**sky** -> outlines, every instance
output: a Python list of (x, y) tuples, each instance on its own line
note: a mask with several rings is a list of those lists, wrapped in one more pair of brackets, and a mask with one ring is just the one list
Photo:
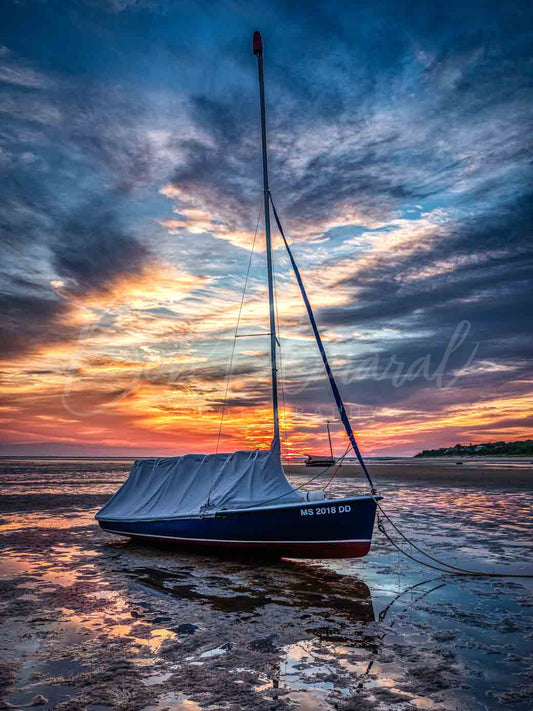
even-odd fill
[[(364, 0), (357, 2), (110, 0), (5, 0), (0, 11), (0, 222), (1, 256), (0, 454), (108, 456), (212, 452), (268, 446), (272, 435), (266, 270), (256, 58), (251, 47), (252, 32), (260, 28), (264, 38), (271, 191), (305, 283), (362, 452), (369, 456), (411, 455), (427, 447), (531, 438), (531, 278), (532, 274), (531, 203), (532, 11), (526, 1), (441, 3)], [(274, 258), (280, 350), (282, 452), (288, 456), (327, 451), (326, 421), (330, 420), (336, 454), (347, 447), (297, 286), (278, 234), (274, 231)], [(238, 338), (233, 338), (242, 301)]]

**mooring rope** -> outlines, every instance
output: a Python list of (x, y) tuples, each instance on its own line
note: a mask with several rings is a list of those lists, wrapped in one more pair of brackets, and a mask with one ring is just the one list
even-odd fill
[[(453, 565), (433, 556), (425, 551), (404, 534), (384, 510), (380, 503), (376, 501), (378, 509), (378, 528), (393, 547), (409, 559), (423, 566), (451, 576), (494, 578), (516, 578), (533, 579), (533, 574), (508, 573), (484, 571), (475, 571)], [(409, 553), (403, 548), (387, 533), (379, 512), (392, 526), (405, 541), (421, 554), (436, 563), (441, 567), (431, 564), (417, 558)]]
[(403, 590), (394, 597), (378, 615), (379, 622), (383, 622), (391, 607), (402, 597), (407, 594), (424, 585), (437, 581), (440, 583), (429, 590), (424, 591), (408, 606), (410, 607), (421, 599), (426, 597), (433, 592), (447, 585), (447, 582), (442, 582), (442, 578), (436, 577), (430, 580), (423, 580)]

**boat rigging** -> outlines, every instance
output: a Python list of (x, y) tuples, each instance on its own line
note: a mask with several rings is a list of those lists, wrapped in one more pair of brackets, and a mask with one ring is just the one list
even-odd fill
[[(365, 556), (370, 549), (377, 506), (380, 500), (356, 441), (346, 409), (331, 369), (302, 278), (285, 234), (270, 190), (268, 169), (263, 44), (260, 32), (253, 34), (253, 52), (257, 59), (259, 88), (263, 169), (263, 192), (269, 309), (273, 437), (270, 449), (219, 453), (220, 427), (216, 453), (136, 460), (127, 480), (95, 516), (106, 532), (136, 538), (170, 541), (178, 545), (217, 549), (221, 548), (242, 549), (298, 558), (340, 558)], [(279, 422), (276, 315), (272, 254), (270, 206), (291, 263), (338, 410), (350, 444), (336, 468), (352, 448), (369, 483), (371, 494), (328, 499), (323, 491), (301, 492), (302, 486), (292, 487), (286, 477), (281, 463)]]

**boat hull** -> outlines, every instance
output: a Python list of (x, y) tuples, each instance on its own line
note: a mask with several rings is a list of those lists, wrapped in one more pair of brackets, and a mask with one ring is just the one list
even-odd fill
[(366, 496), (297, 504), (286, 506), (227, 511), (204, 517), (125, 520), (99, 518), (99, 524), (107, 532), (144, 540), (170, 543), (181, 546), (208, 549), (225, 549), (246, 552), (256, 551), (260, 553), (299, 558), (353, 558), (365, 556), (370, 548), (378, 497)]

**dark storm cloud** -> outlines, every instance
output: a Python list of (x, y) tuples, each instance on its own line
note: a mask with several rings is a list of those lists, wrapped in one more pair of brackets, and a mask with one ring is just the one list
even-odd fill
[(157, 162), (153, 147), (146, 134), (144, 125), (149, 109), (143, 105), (143, 97), (134, 92), (128, 93), (119, 87), (111, 86), (77, 86), (62, 95), (62, 104), (67, 115), (64, 127), (69, 150), (78, 152), (98, 170), (107, 174), (115, 190), (127, 193), (136, 188), (153, 184)]
[[(149, 258), (149, 251), (136, 237), (128, 233), (118, 222), (112, 200), (109, 196), (65, 214), (52, 206), (54, 200), (42, 190), (41, 203), (25, 201), (23, 195), (15, 196), (6, 209), (0, 211), (0, 244), (4, 258), (0, 271), (2, 290), (3, 353), (11, 357), (44, 344), (65, 341), (76, 336), (77, 330), (65, 324), (64, 318), (69, 312), (71, 298), (87, 295), (92, 292), (112, 292), (114, 281), (120, 277), (139, 273)], [(49, 283), (59, 277), (64, 282), (58, 293)]]
[[(348, 401), (375, 407), (395, 404), (427, 413), (448, 405), (473, 402), (501, 395), (522, 395), (532, 375), (531, 356), (533, 346), (530, 325), (533, 302), (531, 286), (533, 275), (533, 250), (531, 246), (532, 201), (527, 197), (496, 210), (454, 223), (452, 233), (432, 241), (429, 249), (387, 254), (352, 277), (343, 279), (342, 287), (353, 286), (352, 305), (319, 309), (316, 318), (322, 327), (340, 326), (356, 328), (362, 335), (347, 337), (346, 348), (357, 349), (348, 362), (335, 369), (344, 395)], [(291, 400), (301, 406), (328, 402), (329, 396), (321, 364), (317, 361), (312, 375), (304, 371), (295, 373)], [(464, 338), (459, 338), (448, 358), (444, 357), (461, 323)], [(431, 269), (444, 262), (448, 267), (441, 273), (431, 274)], [(444, 359), (444, 368), (441, 379), (435, 376)]]
[[(333, 212), (348, 201), (371, 213), (386, 214), (403, 200), (424, 198), (455, 186), (478, 159), (463, 155), (463, 138), (458, 142), (455, 135), (464, 123), (482, 123), (485, 115), (509, 101), (515, 104), (523, 88), (525, 66), (516, 29), (524, 26), (516, 5), (503, 8), (490, 4), (482, 16), (475, 5), (452, 4), (446, 13), (421, 3), (419, 7), (385, 4), (344, 8), (341, 17), (334, 3), (326, 9), (322, 3), (308, 3), (303, 14), (299, 3), (269, 3), (292, 30), (289, 42), (276, 37), (283, 30), (266, 21), (269, 85), (273, 185), (288, 218), (309, 222)], [(175, 139), (183, 156), (173, 178), (176, 184), (205, 197), (214, 211), (252, 223), (260, 172), (258, 146), (257, 100), (249, 42), (229, 45), (236, 29), (229, 26), (223, 53), (233, 53), (249, 78), (244, 88), (214, 91), (209, 96), (196, 94), (189, 99), (190, 117), (204, 138)], [(70, 100), (80, 109), (70, 111), (67, 129), (84, 155), (109, 167), (125, 187), (154, 174), (151, 148), (136, 130), (129, 117), (141, 112), (142, 99), (123, 106), (119, 88), (90, 91), (87, 97)], [(291, 167), (290, 145), (296, 135), (304, 135), (309, 127), (320, 131), (322, 119), (331, 125), (333, 116), (342, 133), (320, 152), (312, 151), (303, 171)], [(491, 160), (496, 163), (504, 150), (510, 163), (524, 147), (525, 125), (521, 132), (522, 108), (518, 104), (514, 115), (498, 117), (499, 145), (491, 144)], [(383, 108), (390, 112), (390, 121), (379, 123), (377, 136), (375, 119)], [(486, 136), (475, 136), (478, 150), (489, 143)], [(243, 12), (239, 6), (229, 2), (228, 9)], [(485, 160), (480, 168), (485, 172), (490, 166)], [(178, 9), (187, 15), (187, 2)], [(115, 8), (129, 10), (128, 2)], [(332, 91), (343, 99), (335, 102)], [(108, 101), (107, 111), (99, 110)]]
[[(71, 309), (70, 301), (73, 297), (86, 296), (91, 293), (112, 291), (116, 278), (141, 272), (149, 256), (145, 247), (121, 229), (111, 209), (91, 204), (71, 215), (63, 222), (55, 221), (50, 232), (37, 233), (37, 240), (30, 241), (18, 251), (12, 242), (12, 233), (8, 231), (6, 242), (2, 238), (6, 233), (0, 234), (0, 243), (9, 259), (1, 267), (2, 289), (0, 296), (0, 310), (2, 314), (0, 335), (3, 355), (12, 357), (46, 344), (63, 343), (79, 336), (79, 328), (69, 325), (65, 318)], [(46, 252), (55, 277), (63, 279), (63, 285), (58, 294), (37, 272), (34, 279), (17, 276), (11, 260), (26, 259), (24, 255), (27, 249)]]
[[(76, 336), (75, 330), (65, 324), (65, 317), (70, 308), (70, 300), (95, 291), (111, 291), (116, 278), (141, 271), (151, 254), (123, 219), (123, 208), (132, 192), (154, 178), (149, 167), (155, 166), (150, 150), (138, 126), (139, 110), (117, 90), (88, 89), (64, 85), (17, 64), (10, 55), (6, 61), (10, 81), (4, 84), (0, 95), (6, 108), (0, 123), (0, 187), (3, 199), (0, 208), (0, 244), (3, 256), (2, 275), (3, 352), (11, 357), (44, 344), (64, 341)], [(50, 282), (59, 278), (65, 282), (60, 292), (50, 286)]]
[[(340, 368), (339, 376), (346, 396), (351, 401), (377, 406), (414, 400), (418, 409), (430, 410), (445, 402), (472, 402), (503, 391), (521, 393), (532, 374), (531, 357), (533, 343), (529, 324), (533, 310), (533, 252), (531, 246), (531, 201), (523, 200), (498, 214), (485, 215), (485, 219), (466, 220), (455, 228), (455, 234), (445, 242), (445, 253), (438, 239), (432, 249), (406, 256), (390, 257), (345, 281), (354, 287), (353, 306), (320, 309), (317, 318), (322, 326), (350, 326), (368, 333), (367, 337), (349, 337), (351, 347), (365, 352), (352, 357), (348, 367)], [(446, 361), (440, 389), (434, 376), (461, 321), (465, 337)], [(443, 273), (409, 280), (405, 278), (415, 268), (419, 270), (430, 269), (445, 258), (453, 267)], [(316, 395), (312, 387), (297, 397), (311, 403)], [(473, 368), (456, 379), (456, 375), (468, 362), (474, 353)], [(398, 334), (383, 336), (383, 328), (391, 329)], [(413, 377), (401, 377), (410, 372)]]
[[(427, 60), (427, 65), (411, 57), (416, 73), (413, 87), (404, 87), (402, 77), (391, 77), (392, 97), (384, 102), (376, 87), (364, 87), (360, 95), (351, 96), (347, 85), (347, 102), (341, 111), (330, 108), (326, 124), (316, 110), (312, 116), (284, 112), (294, 97), (287, 99), (274, 90), (270, 115), (271, 184), (286, 217), (313, 228), (313, 222), (336, 214), (342, 206), (354, 206), (372, 216), (386, 218), (404, 202), (417, 202), (454, 191), (454, 201), (461, 204), (500, 195), (515, 197), (528, 162), (528, 138), (527, 65), (518, 57), (513, 64), (516, 73), (511, 77), (500, 51), (486, 57), (482, 50)], [(180, 187), (198, 189), (205, 195), (211, 194), (214, 211), (219, 200), (238, 213), (251, 200), (250, 186), (254, 186), (254, 198), (256, 202), (259, 175), (256, 97), (248, 90), (216, 101), (199, 96), (191, 99), (190, 116), (207, 138), (181, 144), (186, 156), (185, 166), (177, 170), (173, 181)], [(325, 85), (315, 78), (314, 94), (319, 97)], [(322, 142), (323, 150), (316, 150), (315, 142)], [(508, 170), (504, 184), (500, 176)], [(407, 89), (417, 92), (416, 100)]]
[[(441, 387), (437, 386), (436, 372), (442, 363), (448, 342), (435, 345), (428, 338), (424, 344), (421, 338), (411, 349), (403, 348), (401, 340), (376, 354), (353, 359), (348, 367), (333, 368), (344, 402), (362, 408), (361, 414), (375, 412), (379, 414), (381, 408), (396, 407), (419, 414), (429, 414), (442, 411), (449, 407), (459, 408), (464, 405), (465, 413), (473, 403), (505, 397), (510, 398), (524, 396), (524, 382), (531, 379), (531, 365), (526, 361), (512, 360), (491, 371), (495, 363), (478, 359), (479, 347), (476, 353), (475, 363), (479, 369), (462, 374), (460, 370), (467, 362), (477, 344), (470, 340), (447, 360)], [(287, 384), (287, 399), (295, 406), (308, 411), (318, 407), (328, 416), (336, 417), (336, 411), (323, 369), (317, 363), (314, 369), (290, 378)], [(421, 359), (428, 362), (429, 378), (425, 377), (421, 367)]]
[(177, 147), (182, 157), (181, 163), (174, 172), (171, 182), (189, 194), (201, 199), (214, 215), (232, 222), (243, 220), (252, 228), (257, 216), (257, 177), (261, 171), (260, 156), (257, 150), (257, 137), (256, 106), (249, 95), (241, 94), (230, 97), (223, 102), (202, 96), (192, 96), (189, 103), (189, 114), (193, 124), (203, 133), (201, 138), (177, 139)]
[(0, 309), (2, 316), (0, 323), (0, 340), (2, 344), (2, 354), (8, 357), (17, 356), (21, 353), (45, 342), (55, 341), (59, 337), (58, 330), (54, 326), (58, 319), (66, 313), (65, 305), (51, 294), (33, 295), (9, 293), (0, 293)]
[[(411, 325), (421, 327), (425, 323), (445, 326), (460, 318), (467, 318), (504, 336), (523, 332), (527, 313), (531, 307), (527, 286), (533, 275), (533, 249), (531, 245), (531, 222), (533, 215), (533, 202), (528, 195), (516, 202), (454, 224), (445, 238), (432, 240), (430, 248), (389, 255), (342, 281), (354, 287), (356, 294), (353, 307), (323, 309), (321, 316), (327, 324), (392, 324), (396, 319), (409, 318)], [(441, 273), (432, 274), (431, 270), (443, 262), (449, 266)], [(413, 270), (423, 274), (425, 269), (430, 270), (429, 276), (409, 278)]]
[(90, 204), (68, 219), (64, 225), (57, 240), (52, 246), (52, 264), (59, 276), (74, 281), (73, 290), (83, 294), (93, 290), (111, 290), (116, 277), (140, 273), (148, 256), (148, 250), (130, 235), (126, 234), (117, 223), (116, 218), (110, 206)]
[[(232, 369), (230, 388), (227, 399), (222, 398), (228, 374), (228, 364), (207, 365), (199, 364), (196, 368), (176, 367), (161, 367), (154, 370), (148, 370), (141, 376), (143, 381), (160, 387), (165, 390), (175, 390), (204, 395), (209, 394), (209, 409), (222, 407), (224, 401), (226, 407), (234, 407), (249, 408), (264, 405), (270, 391), (270, 385), (267, 381), (261, 382), (252, 380), (249, 376), (257, 376), (265, 371), (265, 363), (243, 363), (234, 365)], [(236, 378), (248, 378), (244, 383), (241, 379), (237, 388), (238, 396), (235, 391)]]

